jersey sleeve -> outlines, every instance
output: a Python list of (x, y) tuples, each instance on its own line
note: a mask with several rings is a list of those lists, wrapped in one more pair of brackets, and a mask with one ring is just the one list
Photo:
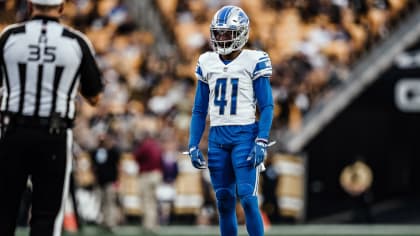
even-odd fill
[(205, 128), (207, 112), (208, 111), (209, 93), (209, 89), (208, 84), (203, 82), (199, 79), (196, 90), (194, 103), (192, 111), (192, 115), (190, 125), (189, 148), (193, 146), (198, 146)]
[(0, 98), (3, 91), (2, 89), (3, 85), (3, 69), (1, 65), (1, 61), (0, 64)]
[(2, 53), (3, 53), (1, 49), (0, 52), (1, 53), (0, 56), (0, 97), (2, 93), (3, 81), (3, 69), (2, 62), (3, 64), (1, 57), (2, 57)]
[[(0, 88), (2, 87), (3, 81), (3, 74), (4, 58), (4, 54), (3, 56), (4, 51), (4, 47), (8, 38), (13, 33), (13, 29), (18, 27), (17, 26), (19, 25), (15, 24), (7, 27), (0, 32)], [(22, 23), (20, 26), (22, 27)]]
[(254, 80), (260, 77), (266, 77), (270, 78), (272, 74), (272, 68), (271, 61), (267, 53), (265, 52), (259, 52), (258, 55), (258, 59), (252, 74), (252, 79)]
[(195, 71), (195, 75), (198, 80), (203, 82), (207, 84), (208, 83), (207, 78), (207, 77), (204, 72), (202, 66), (203, 61), (204, 59), (202, 54), (198, 60)]
[(264, 76), (257, 79), (253, 81), (253, 86), (255, 95), (257, 99), (257, 103), (260, 111), (260, 119), (258, 123), (258, 138), (262, 138), (268, 140), (271, 127), (273, 118), (273, 113), (274, 105), (271, 86), (270, 83), (269, 78)]
[(85, 39), (79, 38), (79, 43), (82, 49), (83, 54), (82, 59), (80, 70), (81, 80), (80, 78), (81, 86), (81, 91), (82, 95), (88, 97), (92, 97), (98, 95), (102, 91), (104, 86), (101, 77), (101, 73), (94, 57), (94, 52), (90, 44), (90, 42)]
[(3, 71), (2, 67), (3, 63), (3, 50), (5, 38), (4, 33), (4, 31), (0, 32), (0, 88), (2, 87), (3, 81), (2, 83), (3, 75)]

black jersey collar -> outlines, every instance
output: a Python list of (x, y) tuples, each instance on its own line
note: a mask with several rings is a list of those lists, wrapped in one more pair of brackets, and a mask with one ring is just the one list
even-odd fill
[(35, 15), (37, 16), (32, 17), (32, 20), (39, 20), (48, 21), (52, 21), (59, 22), (59, 19), (57, 17), (53, 17), (40, 15)]

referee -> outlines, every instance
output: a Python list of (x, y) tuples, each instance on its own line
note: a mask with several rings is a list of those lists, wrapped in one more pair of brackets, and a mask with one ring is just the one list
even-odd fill
[(60, 24), (58, 20), (63, 10), (63, 0), (29, 0), (27, 5), (32, 20), (7, 27), (0, 36), (0, 62), (1, 110), (0, 163), (0, 236), (14, 236), (17, 214), (21, 196), (25, 188), (28, 176), (30, 176), (33, 184), (33, 192), (30, 231), (30, 236), (60, 236), (63, 217), (63, 209), (68, 190), (72, 153), (72, 128), (76, 110), (74, 100), (78, 90), (91, 105), (97, 105), (103, 87), (99, 70), (94, 58), (94, 54), (89, 41), (81, 33)]

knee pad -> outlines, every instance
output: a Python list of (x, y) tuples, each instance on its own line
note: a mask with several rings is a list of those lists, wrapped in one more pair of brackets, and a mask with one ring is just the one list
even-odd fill
[(257, 196), (254, 196), (250, 195), (243, 198), (241, 198), (241, 204), (245, 212), (256, 211), (258, 211), (259, 207), (258, 206), (258, 200)]
[(217, 206), (220, 214), (227, 213), (235, 210), (236, 199), (234, 193), (229, 189), (218, 189), (216, 192)]
[(240, 198), (241, 199), (251, 196), (253, 196), (255, 191), (255, 196), (256, 194), (256, 188), (253, 186), (249, 184), (239, 184), (238, 187), (237, 191)]
[(254, 190), (256, 193), (256, 189), (252, 185), (248, 184), (239, 184), (238, 187), (238, 194), (240, 198), (243, 209), (246, 211), (256, 208), (258, 208), (258, 200), (256, 195), (254, 195)]

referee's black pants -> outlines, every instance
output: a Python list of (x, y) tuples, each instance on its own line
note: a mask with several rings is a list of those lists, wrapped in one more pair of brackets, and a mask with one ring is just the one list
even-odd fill
[(65, 129), (58, 134), (49, 134), (48, 129), (42, 128), (14, 127), (10, 127), (0, 139), (0, 236), (13, 236), (16, 226), (16, 221), (22, 194), (26, 187), (28, 176), (31, 176), (33, 191), (32, 206), (30, 222), (30, 236), (57, 236), (61, 235), (61, 231), (63, 219), (63, 211), (65, 200), (68, 194), (68, 190), (69, 178), (71, 170), (71, 156), (72, 134), (71, 129)]

